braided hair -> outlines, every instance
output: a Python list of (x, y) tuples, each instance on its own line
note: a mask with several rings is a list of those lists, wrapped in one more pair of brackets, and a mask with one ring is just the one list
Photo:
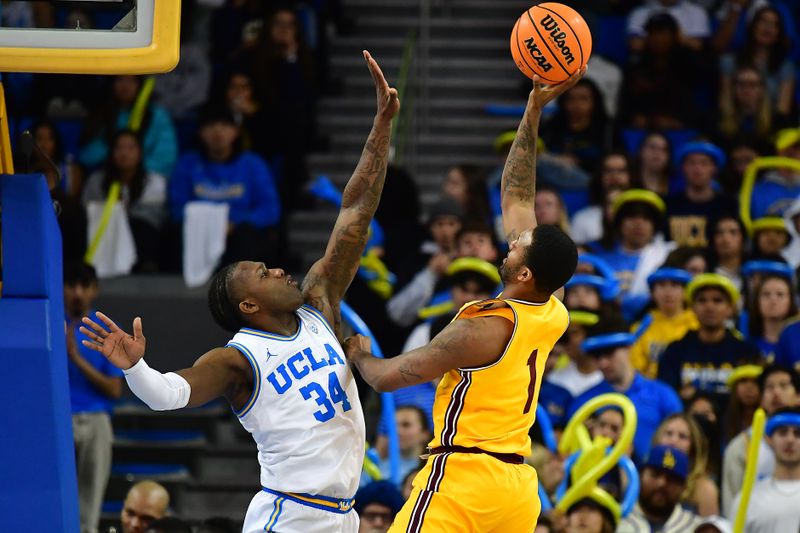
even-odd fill
[(208, 305), (215, 322), (224, 329), (231, 332), (236, 332), (245, 325), (237, 307), (229, 293), (229, 285), (238, 264), (238, 261), (221, 269), (213, 276), (209, 286), (208, 297)]

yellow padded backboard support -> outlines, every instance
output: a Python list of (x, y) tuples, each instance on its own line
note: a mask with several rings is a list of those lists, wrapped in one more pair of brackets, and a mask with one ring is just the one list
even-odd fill
[(154, 4), (153, 31), (151, 44), (145, 47), (109, 49), (30, 48), (0, 47), (0, 71), (7, 72), (56, 73), (73, 74), (143, 74), (167, 72), (173, 69), (179, 61), (180, 33), (180, 0), (156, 0)]

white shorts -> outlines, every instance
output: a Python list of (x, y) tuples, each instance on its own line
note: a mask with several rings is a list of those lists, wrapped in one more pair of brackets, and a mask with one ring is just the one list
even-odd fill
[(308, 502), (303, 502), (289, 495), (276, 494), (262, 490), (252, 500), (248, 508), (242, 533), (358, 533), (359, 527), (359, 519), (357, 513), (352, 509), (345, 513), (324, 509), (323, 506)]

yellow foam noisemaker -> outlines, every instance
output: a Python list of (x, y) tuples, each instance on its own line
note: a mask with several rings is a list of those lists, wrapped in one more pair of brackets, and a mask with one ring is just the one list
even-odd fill
[(692, 302), (697, 291), (704, 288), (711, 287), (716, 287), (722, 289), (730, 298), (733, 305), (737, 304), (740, 295), (738, 290), (729, 279), (721, 275), (713, 273), (706, 273), (695, 276), (686, 288), (686, 297), (689, 302)]
[(735, 368), (728, 377), (727, 384), (729, 388), (732, 388), (737, 381), (744, 379), (754, 379), (759, 377), (763, 373), (763, 368), (758, 365), (743, 365)]
[(451, 276), (462, 272), (469, 271), (477, 273), (482, 275), (493, 282), (499, 284), (501, 280), (499, 273), (496, 267), (487, 261), (474, 257), (465, 257), (454, 260), (448, 267), (446, 271), (447, 276)]
[(592, 326), (596, 325), (599, 321), (599, 315), (586, 311), (569, 311), (570, 324), (572, 323), (583, 326)]
[(747, 451), (747, 458), (743, 482), (742, 481), (741, 498), (740, 503), (736, 513), (733, 529), (734, 533), (743, 533), (752, 489), (756, 479), (758, 458), (758, 454), (765, 430), (766, 422), (766, 415), (764, 409), (760, 407), (754, 413), (751, 429), (750, 440)]
[(85, 262), (91, 264), (95, 254), (110, 221), (113, 209), (119, 199), (121, 190), (121, 186), (119, 181), (114, 181), (110, 187), (103, 209), (100, 222), (84, 257)]
[(775, 216), (766, 216), (768, 217), (759, 218), (752, 222), (751, 231), (751, 235), (758, 231), (767, 230), (779, 230), (788, 233), (785, 221), (783, 218)]
[(666, 211), (666, 206), (663, 200), (655, 193), (651, 191), (643, 189), (630, 189), (618, 195), (614, 200), (612, 206), (612, 216), (616, 216), (622, 206), (627, 203), (636, 202), (645, 203), (652, 206), (663, 215)]
[(372, 248), (360, 257), (360, 266), (375, 274), (375, 278), (367, 281), (368, 287), (385, 300), (391, 296), (393, 291), (393, 286), (390, 277), (390, 272), (385, 264), (378, 255), (376, 249)]
[(799, 142), (800, 142), (800, 128), (788, 128), (780, 130), (776, 135), (775, 146), (777, 151), (781, 151)]
[(785, 168), (790, 169), (796, 172), (800, 172), (800, 161), (790, 158), (784, 157), (770, 156), (755, 159), (747, 168), (744, 174), (739, 196), (740, 212), (740, 217), (748, 231), (752, 231), (751, 207), (752, 195), (757, 175), (762, 170), (770, 168)]

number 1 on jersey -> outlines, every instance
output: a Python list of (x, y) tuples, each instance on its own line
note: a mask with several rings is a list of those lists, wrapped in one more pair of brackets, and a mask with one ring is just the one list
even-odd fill
[(535, 391), (536, 379), (536, 362), (538, 353), (538, 349), (534, 349), (529, 358), (527, 364), (529, 368), (530, 376), (530, 382), (528, 388), (528, 395), (523, 414), (526, 414), (530, 411)]

